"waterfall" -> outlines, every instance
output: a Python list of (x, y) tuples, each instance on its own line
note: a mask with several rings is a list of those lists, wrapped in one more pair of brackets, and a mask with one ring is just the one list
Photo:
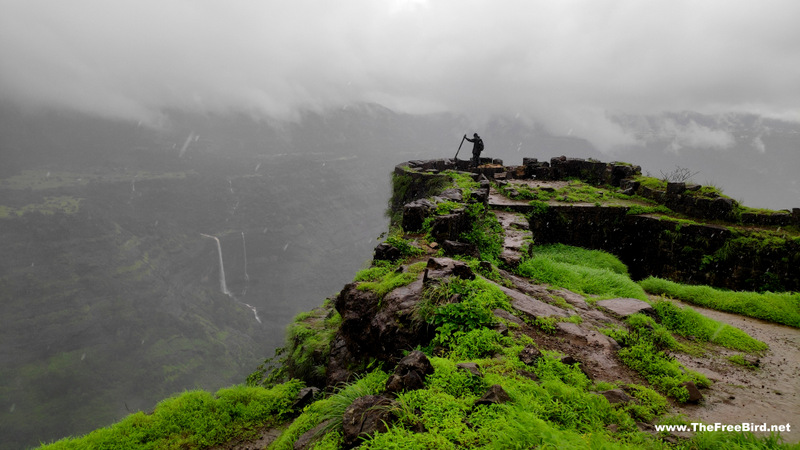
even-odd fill
[[(260, 324), (262, 323), (255, 307), (239, 300), (228, 290), (226, 283), (222, 254), (221, 244), (218, 237), (201, 233), (201, 236), (215, 240), (217, 247), (220, 271), (220, 291), (238, 303), (248, 308), (252, 311), (257, 322)], [(245, 255), (245, 277), (247, 281), (248, 277), (246, 271), (246, 253)], [(243, 244), (244, 246), (244, 234), (242, 231)]]
[(249, 281), (249, 277), (247, 271), (247, 257), (246, 250), (245, 235), (243, 231), (242, 234), (243, 253), (244, 259), (244, 277), (246, 281)]
[(222, 255), (221, 244), (217, 237), (201, 233), (202, 236), (213, 239), (216, 241), (217, 248), (218, 252), (219, 262), (219, 269), (220, 286), (221, 292), (231, 297), (231, 294), (227, 287), (226, 282), (223, 261)]
[(247, 258), (246, 247), (245, 236), (244, 232), (241, 233), (242, 237), (243, 252), (244, 266), (244, 278), (245, 282), (242, 294), (242, 296), (246, 295), (247, 289), (247, 284), (249, 281), (249, 276), (247, 270)]
[(194, 138), (195, 142), (198, 139), (195, 139), (196, 136), (193, 131), (192, 131), (186, 139), (179, 153), (179, 157), (182, 158), (188, 147), (190, 143)]

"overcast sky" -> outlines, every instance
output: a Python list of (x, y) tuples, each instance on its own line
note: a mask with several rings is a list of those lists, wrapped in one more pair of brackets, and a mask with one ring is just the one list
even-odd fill
[(690, 110), (704, 113), (746, 111), (800, 122), (800, 1), (744, 0), (582, 1), (356, 0), (216, 1), (194, 0), (0, 0), (0, 98), (27, 105), (54, 106), (136, 120), (156, 121), (165, 108), (211, 111), (239, 110), (276, 117), (290, 117), (300, 108), (334, 106), (353, 101), (373, 101), (403, 112), (454, 111), (479, 119), (490, 114), (517, 115), (546, 124), (553, 133), (585, 136), (601, 148), (631, 139), (606, 119), (606, 113), (649, 113)]

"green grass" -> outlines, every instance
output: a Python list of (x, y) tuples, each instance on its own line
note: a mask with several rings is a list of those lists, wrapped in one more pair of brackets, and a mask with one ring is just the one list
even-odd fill
[(727, 359), (733, 363), (744, 367), (751, 370), (757, 370), (759, 367), (753, 364), (740, 354), (736, 354), (727, 357)]
[(711, 342), (724, 347), (750, 353), (762, 352), (768, 348), (766, 344), (751, 337), (742, 330), (706, 317), (689, 307), (682, 308), (667, 300), (653, 301), (653, 306), (661, 320), (661, 323), (671, 331), (685, 337), (705, 342)]
[(67, 438), (40, 448), (49, 450), (98, 448), (106, 449), (163, 449), (167, 448), (198, 449), (226, 442), (235, 437), (254, 437), (261, 426), (277, 424), (287, 416), (298, 392), (304, 386), (301, 382), (293, 380), (271, 388), (237, 386), (221, 389), (214, 395), (205, 391), (190, 391), (160, 402), (152, 414), (138, 412), (109, 427), (98, 429), (80, 438)]
[(610, 253), (599, 250), (593, 250), (561, 244), (550, 244), (534, 247), (533, 255), (545, 255), (554, 261), (593, 268), (602, 269), (606, 269), (619, 274), (628, 275), (628, 267), (616, 257)]
[(555, 245), (534, 247), (533, 256), (524, 260), (516, 269), (516, 274), (529, 278), (586, 295), (596, 296), (596, 299), (604, 299), (622, 297), (646, 300), (646, 295), (640, 286), (633, 282), (627, 274), (627, 267), (612, 255), (602, 251), (581, 249), (579, 248), (559, 244)]
[(689, 394), (685, 387), (681, 386), (683, 382), (692, 381), (699, 387), (706, 387), (710, 385), (710, 381), (703, 375), (687, 369), (667, 354), (665, 350), (673, 350), (680, 349), (680, 345), (663, 325), (658, 324), (650, 317), (640, 314), (633, 314), (626, 319), (627, 329), (606, 329), (600, 330), (618, 341), (623, 348), (618, 351), (618, 356), (623, 363), (643, 376), (652, 385), (662, 392), (680, 402), (688, 401)]
[(342, 426), (342, 416), (347, 407), (356, 399), (362, 396), (376, 394), (383, 391), (389, 374), (377, 369), (351, 383), (339, 387), (335, 393), (324, 399), (315, 402), (307, 407), (297, 419), (292, 422), (268, 448), (272, 450), (290, 450), (299, 436), (315, 427), (326, 420), (330, 420), (329, 424), (320, 432), (319, 437), (333, 433), (340, 433)]
[(381, 300), (386, 294), (399, 287), (407, 285), (414, 281), (425, 268), (426, 262), (420, 262), (409, 265), (407, 269), (401, 272), (397, 272), (397, 266), (389, 265), (382, 265), (361, 271), (356, 276), (355, 281), (360, 282), (357, 289), (373, 291)]
[(652, 294), (663, 295), (700, 306), (727, 312), (735, 313), (772, 322), (800, 328), (800, 293), (775, 293), (737, 292), (718, 289), (707, 286), (692, 286), (652, 277), (639, 282), (641, 287)]

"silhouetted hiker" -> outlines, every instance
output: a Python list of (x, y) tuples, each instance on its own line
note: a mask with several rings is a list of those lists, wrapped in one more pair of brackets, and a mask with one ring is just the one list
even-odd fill
[(465, 133), (464, 137), (467, 141), (475, 143), (472, 151), (473, 157), (473, 165), (477, 168), (479, 164), (480, 160), (480, 155), (484, 148), (484, 145), (482, 140), (478, 134), (474, 132), (473, 139), (467, 138)]

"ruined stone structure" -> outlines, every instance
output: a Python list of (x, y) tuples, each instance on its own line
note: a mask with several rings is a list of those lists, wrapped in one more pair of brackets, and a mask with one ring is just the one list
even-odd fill
[[(447, 178), (439, 173), (446, 170), (469, 171), (475, 180), (485, 180), (486, 192), (476, 192), (479, 198), (488, 198), (489, 179), (500, 186), (511, 180), (559, 180), (578, 179), (590, 184), (610, 187), (628, 195), (636, 195), (652, 200), (690, 219), (680, 220), (663, 215), (631, 214), (630, 207), (551, 202), (544, 211), (523, 201), (489, 206), (527, 214), (530, 219), (530, 229), (537, 244), (560, 243), (607, 251), (616, 255), (629, 266), (632, 277), (637, 280), (651, 275), (692, 284), (704, 284), (738, 290), (800, 290), (800, 239), (764, 239), (747, 228), (754, 227), (800, 227), (800, 207), (790, 211), (741, 212), (737, 202), (727, 197), (715, 195), (705, 196), (693, 194), (702, 187), (683, 183), (667, 183), (664, 191), (645, 186), (635, 179), (641, 175), (640, 167), (618, 162), (607, 163), (561, 156), (544, 163), (532, 158), (524, 158), (521, 166), (505, 166), (500, 160), (487, 160), (483, 167), (470, 171), (468, 161), (443, 159), (406, 162), (395, 167), (395, 175), (405, 177), (408, 181), (402, 197), (403, 202), (418, 201), (405, 210), (403, 226), (412, 231), (420, 227), (431, 204), (418, 207), (426, 201), (418, 199)], [(451, 226), (458, 223), (457, 217), (441, 218)]]

